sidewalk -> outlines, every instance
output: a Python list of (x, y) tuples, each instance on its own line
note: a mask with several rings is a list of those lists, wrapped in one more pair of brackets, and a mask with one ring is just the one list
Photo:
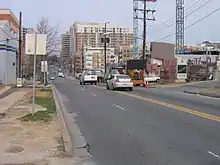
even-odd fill
[(11, 86), (2, 86), (4, 87), (0, 87), (0, 96), (2, 94), (11, 88)]
[(6, 111), (10, 108), (18, 101), (23, 98), (26, 93), (27, 92), (21, 91), (17, 92), (14, 92), (5, 97), (1, 99), (0, 100), (0, 114), (1, 116), (4, 115), (5, 111)]
[(214, 87), (212, 88), (204, 88), (190, 89), (182, 91), (185, 93), (194, 94), (196, 94), (206, 96), (218, 98), (220, 98), (220, 87)]

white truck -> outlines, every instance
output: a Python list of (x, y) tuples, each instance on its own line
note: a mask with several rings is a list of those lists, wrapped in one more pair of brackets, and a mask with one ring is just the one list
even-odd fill
[(82, 85), (83, 83), (83, 85), (87, 83), (94, 84), (96, 85), (98, 80), (98, 77), (96, 73), (97, 72), (91, 71), (87, 70), (89, 71), (83, 71), (83, 72), (80, 77), (80, 85)]
[(160, 76), (153, 75), (155, 76), (146, 76), (145, 79), (146, 82), (158, 82), (156, 83), (160, 82)]

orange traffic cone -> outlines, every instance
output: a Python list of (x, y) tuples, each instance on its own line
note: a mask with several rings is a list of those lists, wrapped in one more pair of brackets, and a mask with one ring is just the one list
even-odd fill
[(148, 81), (145, 85), (145, 88), (149, 88), (150, 87)]

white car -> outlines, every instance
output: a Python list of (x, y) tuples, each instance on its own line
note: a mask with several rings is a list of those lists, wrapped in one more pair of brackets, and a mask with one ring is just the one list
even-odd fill
[(58, 77), (62, 77), (63, 73), (62, 72), (58, 72)]
[(160, 77), (158, 76), (146, 76), (145, 79), (146, 82), (160, 82)]
[(65, 77), (65, 76), (63, 72), (58, 72), (58, 77), (66, 78)]
[(82, 85), (83, 83), (83, 85), (87, 83), (94, 84), (96, 85), (98, 80), (98, 78), (96, 74), (96, 72), (92, 71), (83, 71), (83, 72), (80, 77), (80, 85)]
[(131, 79), (128, 75), (120, 74), (114, 74), (112, 75), (111, 75), (109, 79), (107, 81), (106, 88), (109, 89), (113, 90), (118, 89), (129, 89), (131, 92), (133, 89), (133, 83)]

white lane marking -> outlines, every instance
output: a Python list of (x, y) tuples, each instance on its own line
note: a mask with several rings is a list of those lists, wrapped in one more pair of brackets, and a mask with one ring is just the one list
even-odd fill
[(81, 87), (81, 91), (84, 91), (86, 89), (82, 88)]
[(220, 159), (220, 156), (210, 151), (208, 151), (209, 154), (219, 159)]
[(96, 94), (91, 94), (94, 96), (96, 96)]
[(126, 112), (128, 111), (126, 110), (122, 107), (116, 104), (112, 104), (113, 106), (118, 108), (123, 111), (127, 111)]

